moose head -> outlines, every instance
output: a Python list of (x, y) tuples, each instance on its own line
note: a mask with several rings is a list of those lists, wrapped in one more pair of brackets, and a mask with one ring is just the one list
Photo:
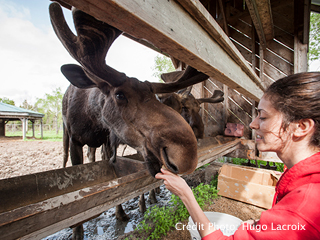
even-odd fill
[[(123, 32), (77, 9), (72, 9), (73, 17), (77, 36), (72, 33), (65, 20), (60, 5), (56, 3), (52, 3), (49, 8), (51, 21), (56, 34), (61, 42), (73, 58), (77, 60), (81, 66), (72, 64), (62, 65), (61, 70), (65, 77), (75, 86), (82, 89), (95, 88), (99, 90), (99, 94), (87, 94), (87, 101), (94, 99), (99, 104), (91, 105), (91, 109), (84, 109), (88, 113), (98, 109), (99, 113), (96, 117), (105, 127), (115, 134), (120, 141), (131, 146), (141, 153), (145, 161), (150, 174), (154, 176), (160, 170), (162, 165), (174, 173), (188, 173), (193, 172), (197, 164), (197, 141), (190, 126), (178, 113), (171, 108), (159, 102), (154, 95), (158, 93), (170, 93), (205, 80), (209, 77), (189, 66), (177, 81), (170, 83), (158, 83), (142, 82), (134, 78), (130, 78), (107, 65), (104, 59), (112, 42)], [(81, 116), (77, 120), (81, 122)]]
[[(161, 102), (172, 108), (176, 111), (181, 114), (181, 115), (188, 123), (191, 127), (197, 139), (202, 139), (204, 136), (204, 125), (201, 117), (199, 113), (200, 109), (200, 105), (203, 103), (219, 103), (224, 101), (224, 93), (219, 90), (214, 90), (212, 96), (208, 98), (201, 98), (197, 99), (191, 94), (192, 86), (181, 90), (176, 93), (162, 94), (158, 96)], [(175, 74), (162, 74), (161, 77), (165, 82), (173, 82), (177, 80), (180, 76), (178, 72)]]

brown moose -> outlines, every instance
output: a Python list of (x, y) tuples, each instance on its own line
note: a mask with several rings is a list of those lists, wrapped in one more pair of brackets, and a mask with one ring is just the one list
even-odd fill
[(64, 142), (65, 149), (70, 149), (70, 156), (73, 165), (84, 163), (82, 148), (86, 143), (89, 147), (98, 147), (107, 141), (111, 132), (122, 142), (136, 149), (143, 157), (149, 171), (152, 176), (159, 172), (162, 165), (174, 173), (191, 173), (197, 167), (197, 142), (191, 128), (181, 116), (171, 108), (161, 103), (156, 99), (155, 94), (173, 92), (205, 80), (208, 76), (189, 66), (177, 81), (170, 83), (158, 83), (142, 82), (134, 78), (130, 78), (107, 65), (105, 61), (106, 54), (112, 43), (122, 32), (115, 28), (77, 9), (72, 9), (77, 36), (72, 33), (65, 20), (60, 5), (56, 3), (52, 3), (49, 8), (51, 21), (57, 36), (67, 50), (81, 65), (69, 64), (61, 66), (61, 70), (64, 75), (71, 83), (63, 99), (63, 119), (65, 131)]

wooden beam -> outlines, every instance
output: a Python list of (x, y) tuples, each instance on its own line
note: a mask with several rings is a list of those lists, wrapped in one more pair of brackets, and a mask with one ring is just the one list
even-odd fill
[[(212, 39), (212, 34), (204, 30), (192, 16), (189, 15), (181, 5), (174, 1), (154, 1), (134, 0), (130, 1), (122, 0), (107, 0), (103, 1), (97, 0), (63, 0), (67, 3), (133, 36), (140, 39), (146, 39), (158, 48), (174, 57), (220, 81), (235, 89), (245, 95), (258, 101), (263, 94), (263, 87), (260, 80), (252, 70), (245, 62), (242, 57), (222, 30), (200, 3), (205, 12), (201, 11), (197, 8), (202, 17), (206, 22), (211, 24), (212, 31), (216, 33), (215, 39), (221, 39), (226, 44), (222, 47), (217, 41)], [(242, 59), (240, 63), (237, 61), (226, 52), (225, 48), (228, 48), (237, 53), (236, 59)]]
[(303, 72), (307, 71), (307, 58), (309, 29), (310, 19), (309, 21), (310, 15), (310, 8), (311, 0), (305, 0), (301, 1), (299, 0), (295, 0), (294, 3), (294, 68), (293, 72), (296, 73)]
[[(227, 137), (218, 136), (214, 138), (204, 139), (199, 139), (199, 143), (203, 146), (202, 147), (198, 149), (198, 162), (199, 160), (197, 167), (198, 168), (213, 161), (214, 160), (226, 155), (234, 151), (240, 147), (241, 145), (241, 138)], [(204, 142), (207, 141), (210, 140), (209, 142)]]
[(225, 4), (223, 3), (226, 3), (221, 1), (223, 0), (218, 0), (219, 4), (221, 10), (220, 10), (222, 15), (222, 19), (224, 28), (224, 32), (225, 32), (227, 36), (229, 36), (228, 29), (228, 27), (225, 8)]
[[(225, 51), (241, 68), (252, 80), (260, 89), (265, 89), (265, 87), (261, 81), (254, 72), (248, 64), (243, 56), (235, 46), (219, 25), (207, 10), (203, 6), (200, 2), (196, 1), (184, 0), (177, 0), (185, 9), (206, 31), (221, 47)], [(234, 88), (226, 83), (229, 87)], [(221, 82), (218, 78), (217, 80)], [(242, 90), (237, 90), (240, 92)]]
[(311, 9), (310, 10), (317, 13), (320, 13), (320, 6), (319, 5), (311, 4)]
[(252, 20), (257, 32), (260, 42), (260, 44), (264, 47), (262, 48), (266, 48), (266, 44), (269, 40), (273, 39), (274, 34), (273, 29), (273, 24), (271, 8), (270, 0), (246, 0), (246, 3), (251, 16)]
[(308, 68), (307, 54), (308, 45), (306, 44), (301, 43), (297, 35), (294, 38), (294, 73), (306, 72)]
[(303, 32), (302, 43), (305, 44), (309, 45), (309, 40), (310, 22), (310, 16), (311, 4), (311, 0), (304, 0), (303, 20)]
[(139, 39), (130, 35), (126, 33), (123, 33), (122, 35), (132, 40), (137, 42), (138, 43), (143, 45), (155, 51), (168, 57), (170, 57), (170, 55), (169, 54), (162, 51), (158, 48), (153, 45), (153, 44), (149, 42), (144, 39)]

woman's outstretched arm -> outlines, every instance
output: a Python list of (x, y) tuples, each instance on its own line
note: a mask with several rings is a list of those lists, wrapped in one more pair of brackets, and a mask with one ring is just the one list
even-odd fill
[(208, 219), (200, 207), (195, 198), (191, 189), (185, 181), (179, 176), (174, 174), (167, 170), (162, 168), (160, 173), (155, 176), (157, 179), (163, 179), (165, 185), (168, 190), (179, 197), (182, 201), (186, 207), (195, 224), (197, 224), (197, 228), (202, 238), (216, 230), (213, 225)]

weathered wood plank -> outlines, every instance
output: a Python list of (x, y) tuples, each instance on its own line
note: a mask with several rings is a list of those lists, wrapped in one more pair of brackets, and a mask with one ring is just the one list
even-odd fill
[(244, 111), (237, 106), (233, 101), (229, 100), (229, 111), (231, 111), (231, 114), (229, 114), (228, 122), (235, 123), (240, 123), (244, 125), (244, 137), (246, 138), (250, 138), (251, 134), (251, 130), (249, 127), (249, 125), (252, 120), (245, 111)]
[(222, 29), (218, 26), (216, 22), (212, 17), (200, 3), (196, 1), (178, 0), (181, 5), (192, 15), (209, 34), (217, 41), (220, 45), (239, 65), (253, 80), (262, 90), (264, 87), (259, 79), (256, 78), (257, 76), (253, 70), (249, 67), (247, 63), (239, 53), (230, 40), (227, 35), (223, 32), (221, 32)]
[(238, 42), (240, 43), (247, 48), (251, 50), (252, 50), (252, 42), (250, 36), (247, 36), (232, 28), (229, 29), (230, 37), (234, 39)]
[(265, 74), (263, 76), (263, 80), (267, 83), (269, 83), (267, 85), (269, 86), (275, 81), (279, 79), (273, 79), (268, 76)]
[(292, 65), (270, 51), (266, 50), (265, 52), (264, 50), (264, 58), (268, 63), (272, 65), (276, 68), (283, 72), (284, 74), (289, 75), (293, 74), (294, 73), (294, 69), (293, 65)]
[[(206, 20), (209, 29), (204, 30), (179, 4), (174, 1), (146, 1), (140, 0), (128, 1), (122, 0), (114, 1), (110, 0), (106, 1), (92, 0), (64, 0), (69, 4), (74, 6), (101, 20), (110, 24), (137, 38), (146, 39), (151, 42), (158, 48), (176, 58), (219, 80), (249, 97), (259, 100), (263, 93), (260, 80), (252, 70), (245, 62), (240, 54), (230, 41), (223, 31), (207, 11), (199, 6), (193, 6), (193, 9), (202, 9), (197, 11), (202, 16), (201, 20)], [(223, 48), (218, 42), (213, 40), (214, 33), (215, 33), (215, 38), (224, 40)], [(225, 52), (225, 48), (231, 49), (235, 54), (231, 56)], [(240, 60), (236, 61), (232, 58), (235, 57)]]
[[(26, 206), (19, 207), (6, 212), (0, 213), (0, 227), (1, 237), (6, 240), (15, 239), (22, 237), (21, 239), (40, 239), (60, 230), (66, 227), (80, 223), (94, 217), (110, 208), (122, 203), (162, 184), (162, 182), (150, 176), (147, 170), (141, 170), (128, 175), (113, 179), (66, 193), (62, 191), (60, 195), (43, 200), (37, 201), (35, 198), (33, 203)], [(204, 144), (200, 145), (198, 152), (198, 157), (199, 161), (197, 167), (199, 167), (237, 148), (240, 139), (234, 138), (226, 138), (219, 136), (219, 137), (204, 140)], [(140, 169), (140, 165), (138, 161), (128, 159), (130, 167)], [(79, 169), (86, 170), (87, 166), (79, 165), (72, 169), (61, 169), (64, 170), (70, 170)], [(55, 173), (58, 180), (60, 175), (64, 176), (60, 169), (51, 171)], [(105, 162), (97, 162), (91, 165), (102, 167), (100, 164)], [(126, 160), (122, 158), (116, 161)], [(136, 161), (138, 166), (134, 166)], [(37, 182), (32, 184), (37, 186)], [(22, 181), (21, 185), (25, 184)]]
[(265, 49), (266, 45), (266, 42), (271, 39), (273, 38), (273, 23), (271, 11), (270, 1), (266, 0), (258, 0), (260, 1), (252, 0), (246, 0), (246, 3), (248, 7), (251, 17), (261, 44)]
[[(120, 178), (115, 179), (73, 192), (61, 195), (47, 200), (43, 202), (33, 204), (25, 207), (1, 214), (0, 219), (7, 221), (0, 225), (0, 230), (4, 239), (14, 239), (40, 230), (57, 222), (69, 219), (68, 224), (62, 228), (79, 223), (80, 220), (72, 217), (83, 212), (91, 212), (91, 215), (86, 214), (86, 219), (89, 219), (101, 213), (101, 208), (97, 211), (91, 211), (91, 209), (109, 203), (109, 205), (115, 202), (118, 204), (124, 202), (128, 193), (132, 198), (138, 196), (142, 193), (140, 189), (156, 182), (160, 181), (150, 176), (147, 170), (145, 170)], [(50, 232), (46, 232), (45, 235), (39, 237), (44, 237), (52, 233), (50, 229)], [(135, 193), (134, 196), (130, 195), (131, 193)]]
[(251, 37), (252, 31), (252, 25), (249, 24), (239, 19), (237, 20), (239, 21), (235, 21), (232, 25), (231, 23), (229, 27), (232, 28), (236, 29), (242, 33), (250, 37)]
[(293, 19), (293, 6), (287, 6), (289, 7), (285, 9), (278, 12), (277, 11), (273, 11), (273, 17), (274, 25), (278, 28), (282, 30), (287, 32), (292, 35), (294, 34), (294, 27), (292, 23)]
[(274, 30), (275, 34), (275, 39), (283, 44), (292, 50), (294, 49), (294, 40), (293, 35), (281, 29), (276, 26), (275, 26)]
[(251, 115), (252, 107), (252, 105), (243, 98), (242, 97), (242, 96), (231, 89), (229, 89), (229, 98), (231, 98), (236, 104), (240, 106), (240, 108), (244, 110), (245, 113)]
[(239, 51), (243, 56), (248, 63), (250, 64), (252, 59), (252, 53), (242, 46), (243, 45), (238, 44), (238, 42), (234, 42), (235, 46), (237, 47)]
[(233, 151), (239, 147), (241, 143), (241, 139), (238, 138), (226, 137), (217, 136), (216, 138), (212, 138), (216, 141), (216, 144), (214, 143), (210, 145), (210, 141), (208, 144), (204, 142), (208, 140), (207, 139), (201, 140), (199, 140), (202, 145), (198, 152), (198, 158), (199, 162), (197, 166), (197, 168), (198, 168), (206, 164), (211, 162), (215, 159), (217, 159)]
[(60, 230), (65, 228), (66, 226), (70, 226), (76, 222), (77, 224), (85, 222), (89, 220), (88, 217), (93, 216), (92, 218), (96, 217), (109, 209), (125, 202), (142, 194), (160, 186), (163, 184), (161, 180), (156, 182), (148, 185), (148, 186), (140, 188), (140, 189), (133, 192), (127, 195), (125, 195), (113, 200), (107, 201), (103, 204), (92, 208), (82, 212), (78, 214), (61, 221), (56, 222), (49, 226), (24, 236), (19, 239), (23, 240), (32, 239), (32, 240), (41, 239)]
[(280, 44), (280, 43), (273, 40), (268, 42), (267, 43), (267, 48), (274, 52), (290, 63), (293, 64), (294, 62), (294, 51)]
[(276, 69), (271, 65), (269, 63), (265, 63), (264, 66), (264, 73), (275, 81), (283, 77), (287, 76), (287, 75), (277, 69)]
[(312, 11), (320, 14), (320, 6), (319, 5), (311, 4), (310, 9)]
[[(136, 172), (145, 168), (143, 162), (139, 161), (135, 161), (126, 158), (118, 157), (119, 160), (114, 164), (114, 168), (105, 161), (80, 165), (27, 175), (6, 179), (0, 180), (0, 190), (1, 194), (0, 203), (0, 213), (11, 210), (14, 208), (21, 207), (35, 202), (41, 201), (70, 192), (95, 185), (99, 183), (109, 181), (112, 179)], [(124, 166), (124, 165), (128, 166), (130, 163), (130, 168)]]
[(308, 68), (308, 62), (307, 57), (308, 45), (301, 42), (300, 41), (296, 35), (294, 39), (295, 44), (294, 59), (294, 73), (306, 72)]

